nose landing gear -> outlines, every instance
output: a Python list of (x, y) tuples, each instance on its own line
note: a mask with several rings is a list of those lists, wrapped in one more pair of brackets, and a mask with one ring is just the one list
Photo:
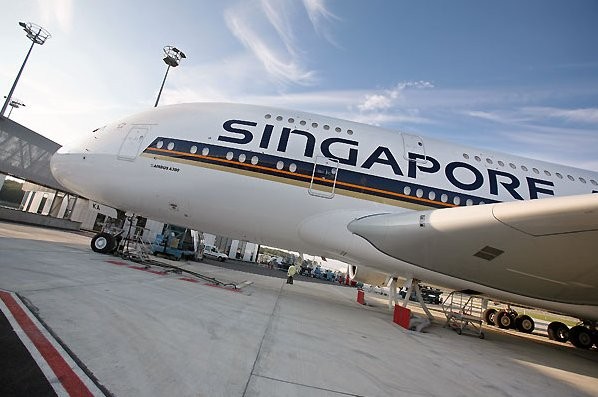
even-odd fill
[(116, 244), (114, 236), (108, 233), (99, 233), (94, 236), (91, 241), (91, 247), (94, 252), (105, 254), (113, 252), (116, 247)]

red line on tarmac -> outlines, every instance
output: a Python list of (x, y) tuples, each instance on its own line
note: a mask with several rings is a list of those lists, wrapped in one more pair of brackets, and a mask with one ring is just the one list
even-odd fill
[(105, 262), (116, 265), (121, 266), (127, 266), (128, 264), (124, 262), (111, 260), (106, 260)]
[(131, 266), (127, 266), (132, 269), (139, 270), (147, 272), (154, 274), (161, 275), (166, 275), (167, 273), (163, 271), (159, 271), (148, 269), (144, 267), (140, 266), (136, 266), (130, 265)]
[(182, 277), (180, 278), (179, 279), (179, 280), (186, 281), (194, 283), (199, 283), (199, 280), (194, 279), (186, 277)]
[(93, 395), (87, 387), (69, 366), (64, 359), (45, 336), (41, 332), (12, 296), (12, 295), (4, 291), (0, 291), (0, 297), (31, 341), (49, 365), (54, 373), (70, 396), (88, 396), (93, 397)]
[(222, 286), (215, 284), (205, 283), (207, 284), (203, 284), (203, 285), (216, 288), (222, 289), (227, 291), (239, 293), (241, 290), (235, 288), (235, 289)]
[(168, 273), (161, 271), (152, 270), (141, 266), (128, 265), (127, 263), (121, 261), (107, 260), (105, 262), (116, 265), (121, 266), (125, 266), (132, 269), (144, 271), (154, 274), (160, 275), (164, 275)]
[[(238, 292), (236, 293), (242, 292), (238, 289), (228, 288), (228, 287), (215, 284), (207, 283), (202, 284), (202, 285), (221, 289), (232, 292)], [(186, 281), (194, 283), (199, 283), (200, 281), (199, 280), (186, 277), (182, 277), (177, 279), (180, 279), (178, 280)]]
[[(126, 266), (132, 269), (144, 271), (154, 274), (161, 275), (166, 275), (168, 272), (152, 270), (141, 266), (127, 265), (126, 263), (118, 261), (107, 260), (106, 262), (116, 265), (122, 266)], [(208, 286), (222, 289), (233, 292), (241, 292), (237, 289), (233, 289), (214, 284), (207, 283), (202, 285)], [(180, 277), (179, 280), (186, 281), (194, 283), (198, 283), (200, 281), (192, 278), (184, 277)]]

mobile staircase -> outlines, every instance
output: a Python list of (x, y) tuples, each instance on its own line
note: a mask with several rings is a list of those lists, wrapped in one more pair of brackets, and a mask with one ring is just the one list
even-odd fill
[(482, 339), (484, 338), (484, 333), (482, 328), (483, 324), (483, 313), (487, 305), (486, 299), (480, 296), (467, 294), (459, 291), (452, 291), (442, 304), (442, 308), (447, 320), (445, 327), (449, 327), (453, 329), (460, 335), (465, 332), (475, 335)]

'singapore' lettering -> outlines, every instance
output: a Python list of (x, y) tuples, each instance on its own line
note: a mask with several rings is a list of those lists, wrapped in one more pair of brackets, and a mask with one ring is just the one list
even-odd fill
[(407, 178), (417, 179), (426, 174), (431, 175), (441, 173), (450, 184), (463, 191), (471, 192), (486, 188), (489, 195), (496, 196), (505, 193), (517, 200), (524, 200), (523, 193), (531, 199), (554, 195), (554, 182), (528, 177), (522, 183), (517, 176), (508, 172), (491, 169), (479, 169), (471, 164), (459, 161), (452, 161), (442, 165), (437, 158), (419, 153), (407, 152), (407, 159), (403, 159), (402, 153), (394, 153), (390, 147), (380, 145), (367, 152), (359, 152), (359, 141), (337, 137), (327, 137), (318, 143), (317, 137), (309, 131), (282, 127), (277, 130), (275, 125), (266, 124), (260, 129), (257, 122), (237, 119), (231, 119), (223, 123), (224, 133), (218, 136), (219, 141), (241, 145), (259, 144), (259, 149), (268, 149), (275, 148), (276, 152), (286, 153), (291, 143), (302, 147), (302, 155), (307, 158), (315, 158), (317, 146), (324, 157), (337, 160), (340, 164), (365, 169), (385, 167), (396, 176), (404, 177), (407, 170)]

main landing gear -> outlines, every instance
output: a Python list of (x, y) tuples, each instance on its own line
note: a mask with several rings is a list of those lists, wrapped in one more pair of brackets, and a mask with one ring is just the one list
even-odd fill
[(576, 347), (584, 349), (590, 349), (595, 343), (598, 347), (598, 329), (596, 321), (583, 321), (577, 325), (569, 329), (564, 323), (555, 321), (550, 323), (548, 326), (548, 335), (551, 340), (553, 340), (564, 343), (569, 341)]
[(526, 333), (531, 333), (535, 328), (535, 324), (532, 318), (527, 315), (520, 315), (514, 310), (509, 307), (506, 309), (499, 310), (492, 308), (486, 309), (483, 315), (485, 322), (490, 325), (495, 325), (503, 329), (516, 329), (521, 332)]
[[(598, 323), (595, 321), (584, 321), (571, 328), (562, 322), (554, 321), (548, 325), (547, 330), (549, 339), (564, 343), (569, 341), (576, 347), (584, 349), (590, 349), (595, 343), (598, 347)], [(486, 309), (483, 315), (485, 322), (489, 325), (495, 325), (503, 329), (516, 329), (521, 332), (526, 333), (531, 333), (535, 328), (535, 324), (532, 318), (526, 315), (520, 315), (514, 310), (509, 307), (508, 308), (499, 310), (492, 308)]]

